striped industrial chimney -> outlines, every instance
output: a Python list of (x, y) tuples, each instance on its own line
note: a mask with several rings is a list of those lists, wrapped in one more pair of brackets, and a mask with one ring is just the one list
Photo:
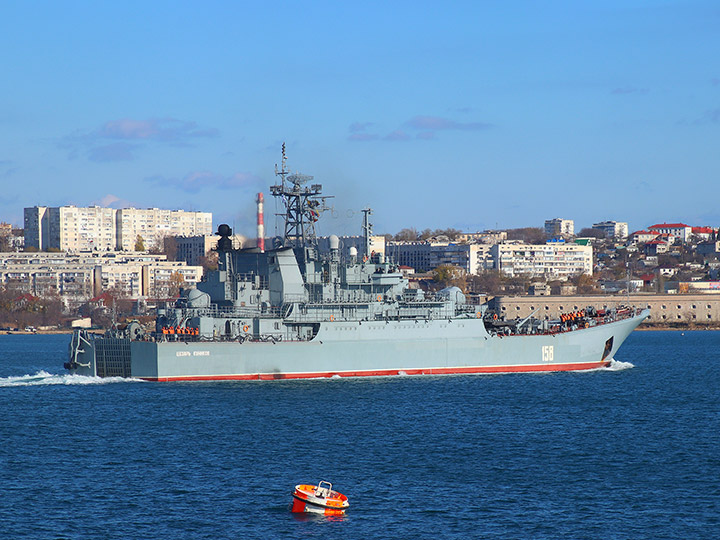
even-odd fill
[(259, 192), (257, 198), (257, 246), (261, 252), (265, 252), (264, 239), (265, 235), (264, 228), (264, 197), (262, 192)]

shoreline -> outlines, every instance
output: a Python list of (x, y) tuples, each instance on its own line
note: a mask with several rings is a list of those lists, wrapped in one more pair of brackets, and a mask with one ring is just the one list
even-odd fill
[(689, 326), (691, 325), (682, 326), (656, 325), (646, 325), (642, 324), (634, 330), (637, 331), (720, 331), (720, 326)]

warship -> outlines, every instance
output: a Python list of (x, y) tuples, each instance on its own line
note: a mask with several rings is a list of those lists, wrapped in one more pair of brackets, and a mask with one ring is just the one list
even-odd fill
[(288, 172), (284, 144), (281, 168), (274, 171), (279, 179), (269, 192), (283, 204), (284, 234), (265, 250), (263, 225), (259, 211), (257, 247), (234, 249), (229, 225), (218, 226), (218, 270), (207, 272), (202, 281), (164, 308), (158, 307), (154, 330), (133, 322), (98, 335), (79, 329), (72, 336), (65, 368), (74, 374), (102, 377), (130, 377), (153, 381), (263, 380), (335, 377), (460, 374), (584, 370), (608, 366), (626, 337), (649, 315), (649, 310), (624, 305), (605, 310), (588, 309), (562, 315), (557, 319), (529, 317), (507, 321), (482, 303), (473, 301), (455, 286), (431, 294), (412, 286), (393, 260), (371, 250), (370, 208), (363, 210), (363, 246), (342, 247), (337, 236), (329, 237), (329, 252), (320, 252), (314, 225), (329, 208), (320, 184), (312, 183), (314, 177)]

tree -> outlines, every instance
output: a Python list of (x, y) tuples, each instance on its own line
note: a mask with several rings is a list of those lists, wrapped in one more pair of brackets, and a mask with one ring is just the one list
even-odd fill
[(498, 270), (487, 270), (477, 275), (469, 276), (469, 287), (471, 292), (478, 294), (496, 295), (502, 293), (502, 278)]
[(63, 303), (57, 291), (44, 296), (42, 300), (42, 306), (41, 310), (40, 323), (38, 326), (45, 326), (58, 325), (62, 320)]
[(503, 290), (505, 294), (525, 294), (529, 288), (530, 282), (530, 277), (527, 275), (521, 274), (523, 275), (511, 276), (503, 276)]
[(424, 241), (426, 241), (436, 234), (431, 230), (432, 229), (426, 228), (420, 233), (419, 234), (419, 240)]
[(138, 234), (136, 238), (136, 240), (134, 248), (135, 251), (145, 251), (145, 249), (144, 240), (142, 236)]
[(93, 309), (90, 315), (93, 326), (104, 328), (110, 328), (114, 323), (112, 309), (105, 307), (98, 307)]
[(527, 228), (510, 229), (507, 231), (507, 235), (508, 240), (520, 240), (529, 244), (543, 244), (546, 240), (546, 236), (544, 230), (540, 228), (525, 227)]
[(203, 267), (205, 274), (209, 271), (214, 271), (218, 269), (218, 255), (217, 251), (211, 250), (206, 253), (206, 255), (199, 258), (199, 265)]
[(117, 315), (131, 314), (134, 302), (131, 296), (129, 289), (127, 290), (117, 285), (105, 291), (108, 295), (108, 302)]
[(185, 282), (184, 276), (180, 272), (176, 271), (171, 274), (169, 281), (169, 287), (168, 296), (171, 298), (177, 298), (180, 293), (180, 289), (184, 286)]
[(461, 234), (462, 234), (462, 231), (454, 228), (448, 228), (441, 231), (437, 231), (446, 236), (452, 241), (456, 240), (457, 237)]
[(443, 236), (447, 237), (449, 241), (454, 241), (457, 236), (463, 232), (453, 228), (441, 229), (437, 229), (433, 230), (426, 228), (420, 233), (419, 238), (424, 241), (434, 237), (438, 237)]
[(417, 241), (419, 237), (417, 230), (414, 228), (404, 228), (394, 236), (396, 241)]
[(590, 275), (586, 274), (582, 274), (575, 277), (573, 281), (577, 288), (577, 294), (592, 294), (598, 292), (597, 283), (595, 279)]
[(28, 326), (41, 326), (58, 325), (62, 323), (62, 312), (63, 304), (58, 294), (54, 292), (47, 294), (41, 298), (20, 292), (16, 287), (0, 287), (0, 324), (21, 328)]
[(591, 228), (584, 228), (579, 232), (578, 236), (588, 238), (605, 239), (606, 237), (605, 232), (599, 229)]
[(662, 273), (658, 273), (657, 275), (656, 282), (656, 292), (660, 294), (665, 293), (665, 281), (666, 281), (665, 277)]
[(441, 265), (432, 271), (433, 280), (441, 285), (443, 288), (451, 286), (455, 286), (464, 291), (467, 287), (464, 270), (459, 267), (450, 265)]

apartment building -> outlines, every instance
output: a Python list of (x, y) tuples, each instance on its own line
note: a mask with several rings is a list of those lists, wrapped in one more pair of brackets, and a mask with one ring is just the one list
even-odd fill
[(145, 249), (161, 248), (164, 236), (193, 235), (208, 235), (212, 233), (212, 214), (204, 212), (188, 212), (180, 210), (144, 209), (127, 208), (119, 210), (95, 206), (85, 207), (68, 206), (56, 207), (37, 206), (24, 209), (25, 246), (42, 250), (55, 249), (69, 252), (92, 251), (134, 250), (139, 236)]
[(627, 222), (607, 221), (592, 224), (592, 228), (598, 230), (602, 231), (607, 238), (612, 238), (622, 240), (626, 239), (628, 236), (628, 226)]
[(559, 218), (555, 218), (550, 220), (546, 220), (544, 224), (544, 228), (546, 236), (551, 238), (554, 237), (569, 237), (574, 236), (574, 220), (570, 220)]
[(82, 208), (73, 206), (53, 207), (41, 207), (24, 208), (25, 246), (41, 250), (54, 249), (65, 251), (94, 250), (112, 250), (116, 248), (115, 209), (94, 206)]
[(509, 276), (517, 276), (521, 275), (551, 279), (562, 279), (581, 274), (592, 274), (593, 246), (559, 242), (550, 242), (538, 245), (526, 244), (519, 241), (506, 241), (498, 244), (467, 244), (412, 242), (392, 242), (388, 244), (387, 252), (399, 265), (411, 267), (420, 272), (428, 272), (442, 265), (458, 266), (470, 274), (478, 274), (486, 270), (497, 270)]
[(661, 224), (656, 224), (648, 227), (648, 231), (655, 232), (662, 234), (672, 235), (684, 243), (688, 241), (692, 233), (692, 227), (683, 223), (663, 223)]
[(437, 243), (423, 242), (389, 242), (385, 252), (399, 265), (413, 268), (419, 272), (427, 272), (443, 265), (450, 265), (459, 267), (469, 274), (477, 274), (492, 266), (489, 256), (492, 246), (488, 244), (459, 244), (444, 242)]
[(94, 280), (96, 296), (107, 290), (117, 290), (121, 291), (130, 298), (135, 299), (142, 297), (161, 298), (171, 296), (178, 286), (193, 286), (202, 279), (203, 269), (199, 266), (187, 266), (184, 262), (176, 261), (157, 261), (145, 263), (113, 264), (99, 266), (95, 268)]
[(127, 251), (134, 250), (139, 236), (142, 240), (146, 249), (162, 248), (163, 238), (167, 236), (183, 236), (212, 235), (212, 213), (202, 212), (188, 212), (180, 210), (146, 209), (127, 208), (117, 210), (116, 222), (117, 238), (117, 249)]
[(190, 266), (181, 261), (167, 261), (164, 255), (99, 252), (74, 255), (66, 253), (21, 252), (17, 253), (0, 253), (0, 285), (19, 292), (38, 296), (59, 295), (67, 305), (81, 303), (108, 290), (120, 290), (130, 298), (149, 297), (162, 297), (179, 284), (192, 287), (202, 279), (203, 269), (199, 266)]
[(547, 279), (562, 279), (582, 274), (592, 275), (593, 264), (593, 251), (592, 246), (572, 243), (550, 242), (541, 245), (527, 244), (517, 241), (510, 241), (492, 246), (490, 253), (494, 269), (498, 270), (508, 276), (514, 276), (543, 277)]

